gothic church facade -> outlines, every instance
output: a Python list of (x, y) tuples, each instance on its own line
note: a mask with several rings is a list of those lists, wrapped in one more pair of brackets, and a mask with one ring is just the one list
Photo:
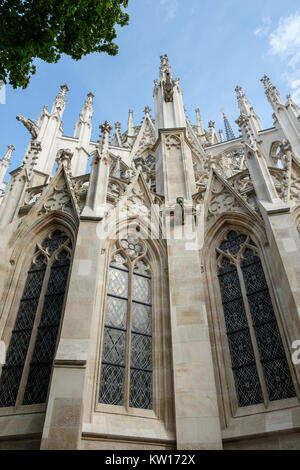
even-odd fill
[(160, 79), (154, 83), (154, 118), (147, 106), (141, 125), (134, 125), (133, 111), (129, 111), (128, 128), (122, 133), (120, 123), (115, 123), (115, 132), (106, 121), (101, 127), (100, 142), (91, 141), (93, 94), (88, 95), (76, 124), (73, 138), (62, 135), (62, 120), (68, 87), (63, 84), (50, 112), (45, 106), (36, 122), (21, 116), (17, 117), (31, 135), (22, 165), (12, 171), (9, 185), (3, 183), (15, 147), (10, 146), (0, 163), (0, 337), (5, 354), (0, 367), (0, 449), (156, 449), (300, 449), (300, 366), (293, 358), (293, 346), (300, 338), (300, 111), (290, 95), (285, 103), (266, 75), (262, 80), (267, 98), (273, 110), (274, 127), (265, 130), (241, 87), (236, 88), (240, 116), (237, 121), (241, 135), (236, 139), (224, 114), (225, 132), (216, 133), (213, 121), (205, 130), (198, 108), (195, 125), (186, 117), (179, 79), (173, 78), (167, 56), (161, 56)]

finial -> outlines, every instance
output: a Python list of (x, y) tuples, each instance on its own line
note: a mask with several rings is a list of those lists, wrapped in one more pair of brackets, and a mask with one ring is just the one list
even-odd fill
[(225, 142), (225, 139), (224, 134), (222, 129), (220, 129), (219, 132), (221, 142)]
[(149, 115), (151, 110), (149, 106), (146, 106), (144, 110), (144, 112), (146, 116)]
[(264, 84), (265, 88), (268, 88), (271, 84), (270, 78), (269, 78), (266, 74), (262, 77), (261, 82)]
[(60, 94), (61, 93), (64, 97), (66, 94), (69, 90), (68, 86), (69, 85), (65, 84), (60, 86), (61, 90)]
[(10, 145), (9, 144), (8, 149), (2, 160), (0, 160), (0, 161), (8, 163), (10, 163), (10, 161), (12, 153), (15, 149), (14, 145)]
[(164, 54), (160, 56), (161, 63), (161, 67), (162, 66), (168, 65), (168, 55), (166, 54)]
[(238, 97), (242, 97), (243, 95), (243, 90), (241, 86), (236, 86), (235, 91), (237, 93)]
[(60, 163), (65, 167), (67, 171), (70, 171), (71, 169), (71, 162), (73, 155), (72, 150), (68, 148), (66, 149), (61, 149), (58, 151), (56, 160), (59, 165)]
[(115, 129), (119, 131), (121, 129), (121, 125), (120, 122), (116, 122), (115, 125)]
[(215, 124), (215, 122), (213, 121), (209, 121), (208, 125), (210, 129), (211, 128), (214, 128)]
[(107, 122), (109, 121), (105, 121), (104, 124), (99, 126), (100, 129), (102, 134), (106, 133), (110, 134), (111, 130), (112, 130), (112, 126)]
[(110, 133), (112, 129), (112, 126), (107, 122), (109, 121), (105, 121), (104, 124), (99, 126), (102, 136), (101, 143), (100, 145), (102, 150), (100, 151), (104, 152), (108, 150), (108, 148), (110, 140)]

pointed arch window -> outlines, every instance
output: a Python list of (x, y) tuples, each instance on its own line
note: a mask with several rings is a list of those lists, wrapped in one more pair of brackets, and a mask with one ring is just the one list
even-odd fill
[(238, 404), (242, 407), (295, 397), (296, 395), (290, 370), (282, 340), (264, 271), (257, 246), (248, 235), (230, 231), (217, 250), (218, 277), (220, 287), (233, 373)]
[(17, 405), (26, 405), (37, 404), (46, 402), (49, 384), (59, 331), (69, 271), (72, 249), (71, 239), (60, 230), (56, 230), (36, 248), (28, 273), (6, 356), (6, 362), (2, 369), (0, 380), (0, 406), (5, 407)]
[(146, 246), (135, 236), (129, 236), (117, 245), (113, 254), (109, 269), (109, 273), (103, 341), (99, 398), (99, 402), (105, 404), (124, 406), (128, 408), (152, 409), (152, 281)]

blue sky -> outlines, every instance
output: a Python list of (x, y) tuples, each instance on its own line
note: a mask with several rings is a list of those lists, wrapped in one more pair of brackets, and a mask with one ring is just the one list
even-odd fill
[(73, 135), (74, 126), (87, 93), (91, 91), (95, 94), (93, 126), (93, 140), (98, 140), (99, 126), (107, 119), (113, 126), (116, 121), (121, 121), (122, 130), (126, 129), (128, 109), (133, 108), (135, 124), (139, 124), (143, 116), (143, 109), (148, 104), (153, 110), (153, 79), (158, 78), (159, 56), (167, 52), (175, 77), (179, 77), (183, 89), (185, 108), (190, 119), (195, 122), (195, 108), (199, 106), (206, 127), (209, 120), (215, 121), (217, 132), (223, 125), (220, 109), (224, 108), (237, 135), (235, 121), (239, 115), (234, 90), (237, 84), (241, 85), (262, 121), (264, 128), (272, 127), (272, 111), (265, 97), (260, 79), (266, 73), (284, 96), (292, 91), (296, 100), (300, 103), (300, 9), (299, 0), (249, 0), (245, 1), (231, 0), (129, 0), (130, 25), (118, 30), (119, 55), (112, 57), (102, 54), (92, 54), (76, 62), (64, 56), (58, 64), (47, 64), (37, 60), (37, 71), (26, 90), (16, 90), (6, 86), (6, 104), (0, 104), (1, 137), (0, 142), (0, 158), (5, 154), (8, 145), (13, 144), (17, 148), (13, 155), (11, 170), (22, 162), (29, 139), (29, 133), (16, 119), (18, 113), (35, 120), (46, 103), (50, 108), (61, 84), (67, 83), (70, 89), (64, 120), (64, 135)]

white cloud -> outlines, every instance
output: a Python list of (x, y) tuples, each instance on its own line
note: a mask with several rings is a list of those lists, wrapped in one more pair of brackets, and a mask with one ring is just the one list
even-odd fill
[(174, 19), (176, 15), (178, 6), (178, 0), (160, 0), (160, 4), (163, 8), (164, 6), (165, 14), (165, 21), (168, 21)]
[(294, 67), (298, 63), (292, 60), (295, 59), (295, 56), (298, 56), (297, 62), (300, 60), (300, 12), (297, 12), (294, 14), (284, 18), (280, 18), (278, 28), (270, 34), (270, 39), (271, 53), (275, 55), (279, 55), (284, 58), (290, 57)]
[(298, 79), (292, 80), (290, 81), (290, 85), (291, 87), (294, 91), (292, 96), (294, 101), (298, 104), (300, 104), (300, 78)]
[(265, 17), (267, 18), (263, 18), (262, 25), (255, 30), (254, 33), (255, 35), (260, 37), (267, 36), (270, 31), (272, 21), (270, 17)]
[(300, 104), (300, 72), (299, 68), (300, 58), (300, 12), (298, 11), (286, 17), (281, 17), (277, 26), (272, 32), (271, 29), (272, 20), (266, 17), (263, 21), (263, 25), (253, 33), (259, 37), (268, 36), (269, 49), (269, 53), (280, 58), (285, 65), (285, 75), (290, 86), (293, 91), (293, 98), (297, 104)]

